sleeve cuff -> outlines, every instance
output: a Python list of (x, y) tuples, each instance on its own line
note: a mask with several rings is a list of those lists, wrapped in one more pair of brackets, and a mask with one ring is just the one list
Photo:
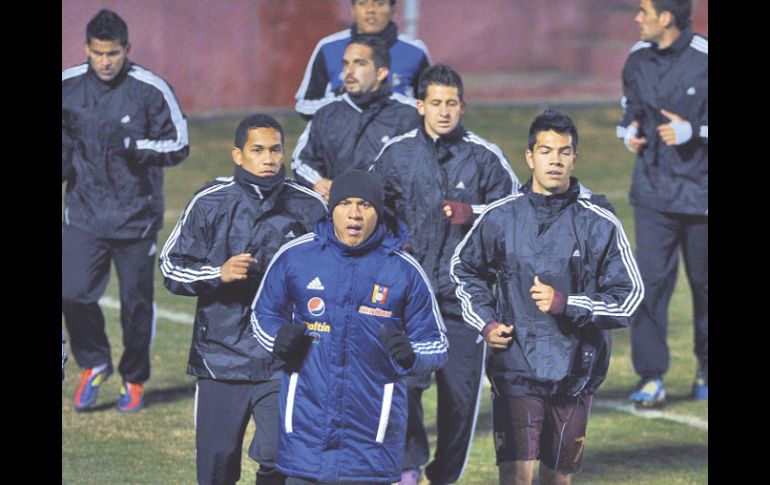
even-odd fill
[(500, 323), (496, 321), (492, 321), (487, 324), (482, 330), (482, 334), (486, 339), (487, 334), (493, 330), (500, 326)]
[(559, 316), (564, 313), (565, 305), (565, 300), (564, 295), (560, 292), (554, 288), (554, 293), (552, 301), (550, 306), (548, 310), (548, 313), (554, 316)]

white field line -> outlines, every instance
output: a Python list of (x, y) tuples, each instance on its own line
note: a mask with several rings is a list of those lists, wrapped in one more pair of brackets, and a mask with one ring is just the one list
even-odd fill
[[(174, 322), (192, 325), (194, 321), (194, 316), (191, 314), (183, 312), (177, 312), (164, 309), (158, 307), (157, 314), (158, 317)], [(105, 307), (117, 310), (121, 309), (119, 301), (112, 297), (108, 296), (104, 296), (99, 300), (99, 304)]]
[[(640, 410), (635, 408), (632, 404), (621, 400), (596, 399), (592, 402), (594, 407), (602, 408), (631, 414), (646, 419), (663, 419), (675, 422), (704, 431), (708, 431), (708, 421), (694, 416), (671, 413), (658, 410)], [(484, 379), (484, 387), (490, 387), (488, 379)]]

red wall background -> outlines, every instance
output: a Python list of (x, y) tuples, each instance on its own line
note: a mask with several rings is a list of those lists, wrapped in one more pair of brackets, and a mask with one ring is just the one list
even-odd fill
[[(110, 8), (127, 20), (131, 45), (130, 58), (164, 77), (173, 87), (186, 113), (241, 111), (263, 106), (292, 107), (294, 94), (301, 81), (307, 61), (318, 39), (350, 25), (349, 0), (225, 0), (62, 0), (62, 69), (84, 61), (85, 24), (101, 8)], [(462, 73), (469, 102), (488, 100), (506, 101), (608, 99), (620, 97), (620, 72), (629, 48), (638, 40), (638, 30), (632, 19), (638, 8), (638, 0), (485, 0), (481, 2), (465, 0), (420, 0), (417, 36), (428, 45), (432, 62), (446, 62)], [(693, 24), (697, 32), (708, 36), (708, 0), (694, 0)], [(403, 0), (397, 2), (397, 23), (403, 28)]]

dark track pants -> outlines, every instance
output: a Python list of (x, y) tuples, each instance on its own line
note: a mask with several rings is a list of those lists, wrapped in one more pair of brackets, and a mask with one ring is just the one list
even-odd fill
[[(485, 345), (477, 333), (468, 328), (462, 321), (459, 303), (439, 301), (446, 327), (449, 344), (448, 359), (445, 366), (435, 373), (437, 389), (437, 441), (434, 459), (425, 469), (426, 476), (433, 484), (448, 484), (458, 481), (464, 469), (474, 432), (478, 410), (485, 353)], [(408, 378), (408, 418), (403, 469), (415, 469), (427, 463), (430, 455), (427, 435), (423, 421), (422, 392), (430, 386), (430, 376)]]
[(657, 212), (641, 206), (634, 206), (636, 245), (636, 258), (645, 287), (645, 295), (630, 330), (633, 366), (636, 373), (645, 378), (661, 377), (668, 370), (670, 357), (667, 342), (668, 316), (668, 305), (674, 289), (678, 270), (678, 255), (681, 247), (687, 276), (692, 293), (694, 314), (694, 350), (701, 372), (708, 383), (708, 217)]
[(279, 485), (284, 483), (285, 477), (275, 470), (275, 465), (279, 428), (278, 398), (281, 383), (279, 379), (256, 382), (219, 380), (199, 378), (196, 386), (195, 413), (197, 481), (198, 485), (230, 485), (239, 480), (241, 473), (242, 444), (250, 416), (254, 419), (256, 429), (247, 454), (261, 465), (257, 475), (257, 484)]
[(79, 367), (88, 368), (106, 364), (112, 367), (110, 347), (105, 330), (105, 320), (98, 303), (106, 288), (110, 272), (110, 262), (114, 261), (118, 276), (121, 308), (120, 313), (124, 350), (117, 370), (126, 382), (142, 383), (150, 379), (150, 347), (155, 327), (155, 307), (153, 301), (156, 238), (128, 240), (98, 238), (87, 232), (68, 225), (62, 225), (62, 310), (69, 335), (70, 347)]

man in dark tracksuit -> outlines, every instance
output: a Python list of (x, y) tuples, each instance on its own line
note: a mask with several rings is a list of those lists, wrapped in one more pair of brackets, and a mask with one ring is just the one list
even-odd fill
[[(421, 126), (391, 140), (382, 150), (370, 169), (383, 177), (387, 210), (406, 223), (411, 233), (406, 248), (420, 263), (429, 277), (447, 327), (450, 346), (448, 362), (436, 375), (438, 394), (437, 428), (438, 438), (434, 461), (426, 468), (426, 475), (433, 484), (446, 484), (458, 481), (465, 467), (475, 425), (483, 373), (484, 341), (464, 325), (460, 305), (454, 294), (454, 286), (449, 278), (449, 265), (454, 249), (470, 228), (476, 214), (482, 213), (485, 205), (516, 192), (520, 184), (501, 150), (495, 145), (465, 129), (461, 120), (464, 108), (462, 79), (449, 65), (437, 64), (424, 71), (419, 82), (417, 107), (424, 120)], [(409, 417), (402, 485), (417, 482), (420, 468), (429, 460), (429, 445), (423, 422), (422, 393), (430, 384), (430, 374), (409, 379)]]
[(118, 407), (123, 412), (140, 410), (143, 406), (143, 383), (150, 378), (150, 348), (155, 322), (153, 295), (156, 240), (163, 218), (162, 167), (176, 165), (187, 157), (189, 150), (186, 120), (172, 89), (163, 79), (126, 59), (130, 48), (126, 23), (113, 11), (101, 10), (87, 25), (85, 51), (89, 61), (62, 72), (62, 177), (66, 182), (62, 236), (62, 310), (67, 328), (72, 352), (79, 366), (85, 367), (73, 400), (77, 411), (88, 409), (97, 401), (99, 386), (113, 371), (104, 318), (98, 303), (108, 283), (111, 260), (115, 263), (119, 280), (124, 351), (118, 368), (123, 380)]
[(586, 427), (594, 392), (605, 379), (610, 359), (610, 328), (628, 327), (630, 318), (645, 294), (633, 255), (619, 220), (613, 214), (605, 198), (593, 195), (571, 176), (576, 161), (577, 131), (570, 117), (548, 110), (532, 121), (526, 158), (533, 173), (520, 192), (489, 205), (454, 252), (450, 271), (467, 325), (484, 338), (491, 349), (486, 368), (493, 387), (493, 425), (500, 484), (531, 484), (535, 460), (540, 460), (540, 483), (565, 485), (571, 483), (571, 475), (581, 470)]
[(418, 126), (420, 121), (413, 99), (394, 93), (386, 82), (391, 59), (384, 43), (375, 36), (358, 36), (349, 43), (343, 57), (345, 86), (346, 92), (337, 100), (320, 109), (301, 135), (293, 154), (292, 170), (296, 179), (327, 198), (333, 179), (350, 168), (367, 169), (387, 141)]
[(385, 43), (392, 60), (387, 80), (393, 91), (411, 97), (416, 93), (419, 75), (429, 64), (429, 56), (427, 48), (423, 42), (398, 32), (398, 28), (392, 20), (395, 10), (395, 0), (352, 0), (351, 13), (355, 21), (350, 28), (325, 37), (318, 42), (311, 55), (301, 84), (296, 94), (296, 111), (305, 118), (310, 118), (322, 107), (334, 101), (343, 92), (342, 58), (346, 47), (352, 38), (360, 34), (374, 35), (382, 39)]
[(630, 201), (634, 208), (637, 259), (648, 294), (631, 329), (633, 368), (641, 378), (637, 388), (629, 398), (643, 408), (662, 404), (666, 396), (662, 378), (669, 366), (669, 350), (667, 345), (668, 307), (678, 273), (678, 252), (681, 247), (693, 299), (695, 340), (694, 349), (698, 366), (692, 390), (694, 399), (708, 399), (708, 40), (692, 32), (690, 25), (690, 1), (642, 0), (635, 20), (640, 26), (642, 40), (634, 46), (623, 70), (624, 112), (618, 127), (618, 135), (637, 156), (630, 193)]
[(277, 441), (278, 395), (283, 361), (274, 358), (260, 347), (249, 331), (250, 305), (270, 260), (282, 244), (311, 231), (314, 223), (326, 213), (324, 201), (312, 191), (286, 178), (283, 163), (283, 131), (279, 123), (269, 115), (248, 116), (237, 126), (232, 154), (236, 167), (232, 177), (219, 178), (202, 187), (188, 205), (163, 248), (159, 263), (165, 286), (175, 294), (198, 297), (195, 322), (187, 372), (198, 377), (196, 392), (196, 455), (198, 484), (233, 484), (239, 479), (241, 468), (241, 447), (250, 414), (254, 417), (256, 429), (248, 455), (261, 464), (256, 478), (258, 484), (283, 484), (283, 476), (274, 471)]

